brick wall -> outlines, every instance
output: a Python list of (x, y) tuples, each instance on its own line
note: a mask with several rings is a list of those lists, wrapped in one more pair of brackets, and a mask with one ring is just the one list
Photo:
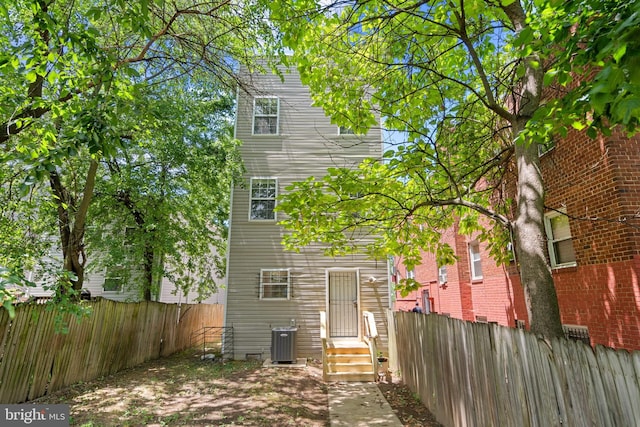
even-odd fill
[[(546, 185), (546, 206), (550, 209), (565, 209), (568, 216), (576, 259), (576, 267), (558, 268), (553, 270), (563, 324), (588, 326), (592, 345), (599, 344), (613, 347), (640, 350), (640, 136), (628, 137), (615, 129), (610, 137), (601, 137), (593, 140), (572, 128), (565, 139), (558, 141), (555, 147), (540, 158)], [(455, 227), (442, 233), (442, 240), (453, 247), (459, 261), (453, 266), (448, 266), (448, 283), (441, 288), (437, 282), (437, 266), (433, 255), (424, 254), (422, 265), (416, 268), (416, 278), (434, 299), (434, 312), (449, 313), (452, 317), (473, 321), (479, 316), (503, 325), (514, 326), (516, 319), (528, 322), (524, 295), (516, 266), (496, 266), (488, 255), (485, 245), (480, 245), (484, 279), (472, 282), (470, 276), (468, 245), (472, 237), (458, 235)], [(419, 290), (405, 299), (398, 298), (396, 309), (410, 309), (422, 298)]]
[(574, 248), (578, 265), (587, 265), (628, 260), (640, 254), (640, 170), (640, 137), (627, 138), (618, 132), (611, 137), (592, 140), (582, 133), (572, 130), (555, 148), (541, 158), (541, 164), (546, 184), (546, 206), (557, 209), (565, 206), (570, 219), (571, 232), (574, 239)]
[(561, 140), (553, 150), (543, 156), (541, 164), (547, 186), (546, 205), (551, 208), (565, 207), (569, 217), (577, 267), (553, 269), (554, 281), (558, 295), (563, 324), (588, 326), (592, 344), (640, 350), (640, 136), (628, 137), (616, 130), (612, 136), (592, 140), (582, 133), (571, 130), (565, 139)]
[(600, 344), (611, 347), (640, 350), (640, 276), (640, 256), (630, 260), (560, 269), (554, 270), (554, 282), (556, 286), (563, 324), (588, 326), (592, 344)]
[(479, 243), (482, 262), (483, 279), (471, 281), (468, 245), (476, 236), (462, 236), (457, 233), (458, 229), (454, 226), (442, 233), (441, 241), (450, 244), (459, 260), (456, 264), (447, 266), (447, 283), (441, 286), (438, 282), (438, 266), (433, 254), (423, 253), (422, 264), (415, 269), (416, 279), (422, 286), (421, 290), (413, 292), (404, 297), (397, 292), (395, 310), (410, 311), (418, 300), (422, 305), (422, 291), (427, 290), (434, 302), (432, 309), (434, 312), (469, 321), (476, 321), (478, 317), (485, 318), (489, 322), (496, 322), (505, 326), (515, 326), (515, 319), (527, 321), (527, 317), (523, 291), (518, 276), (511, 276), (506, 266), (497, 266), (489, 256), (486, 245)]

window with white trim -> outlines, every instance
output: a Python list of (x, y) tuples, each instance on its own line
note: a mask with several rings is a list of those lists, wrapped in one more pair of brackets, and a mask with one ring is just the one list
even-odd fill
[(539, 144), (538, 145), (538, 156), (540, 157), (555, 148), (556, 144), (555, 138), (545, 143)]
[(515, 250), (514, 246), (512, 242), (508, 242), (506, 248), (509, 258), (509, 262), (514, 262), (516, 258), (515, 255)]
[(113, 267), (109, 267), (104, 279), (103, 288), (103, 292), (122, 292), (124, 280), (123, 275), (123, 266), (115, 266)]
[(250, 203), (250, 220), (275, 220), (275, 213), (274, 209), (276, 204), (277, 190), (277, 179), (273, 178), (251, 178), (250, 193), (251, 200)]
[(443, 265), (438, 268), (438, 281), (440, 285), (443, 285), (447, 283), (447, 265)]
[(574, 251), (568, 216), (563, 212), (554, 211), (545, 214), (544, 220), (548, 243), (548, 250), (552, 267), (559, 267), (572, 266), (576, 265), (576, 259)]
[(479, 280), (483, 278), (481, 260), (480, 248), (478, 242), (470, 242), (469, 245), (469, 255), (470, 259), (471, 279), (473, 280)]
[(415, 279), (415, 271), (416, 270), (407, 268), (406, 271), (406, 278), (409, 279)]
[(260, 299), (290, 299), (290, 271), (287, 269), (260, 269)]
[(255, 97), (254, 102), (253, 129), (253, 135), (267, 134), (278, 135), (279, 117), (279, 99), (276, 97)]
[(339, 135), (355, 135), (355, 131), (349, 127), (339, 126), (338, 131)]

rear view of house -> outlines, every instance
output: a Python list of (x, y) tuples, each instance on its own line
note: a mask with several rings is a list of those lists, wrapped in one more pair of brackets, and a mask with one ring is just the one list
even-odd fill
[(325, 257), (320, 244), (302, 248), (299, 253), (285, 251), (281, 243), (285, 230), (278, 223), (282, 214), (275, 211), (278, 196), (292, 182), (325, 175), (328, 167), (355, 167), (364, 157), (381, 157), (382, 141), (380, 128), (371, 129), (366, 135), (358, 135), (332, 124), (322, 110), (313, 106), (307, 89), (302, 85), (296, 71), (283, 69), (283, 81), (279, 76), (241, 72), (246, 85), (238, 93), (236, 127), (236, 137), (242, 141), (242, 154), (246, 169), (244, 183), (237, 183), (233, 190), (228, 253), (226, 327), (233, 327), (235, 359), (253, 358), (268, 359), (282, 349), (277, 337), (291, 333), (284, 345), (292, 348), (297, 357), (321, 357), (324, 347), (358, 344), (377, 326), (380, 349), (386, 348), (386, 325), (385, 310), (390, 307), (390, 300), (386, 259), (372, 260), (363, 256)]

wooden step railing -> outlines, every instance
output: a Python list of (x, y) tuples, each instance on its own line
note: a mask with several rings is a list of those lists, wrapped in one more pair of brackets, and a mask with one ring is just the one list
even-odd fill
[(326, 312), (321, 310), (320, 315), (320, 334), (322, 345), (322, 354), (323, 374), (323, 378), (326, 382), (327, 376), (327, 337)]
[(372, 366), (374, 367), (374, 373), (379, 371), (377, 352), (378, 352), (377, 348), (378, 334), (374, 314), (368, 311), (364, 311), (363, 314), (365, 330), (364, 341), (368, 344), (371, 357)]
[(356, 339), (352, 341), (346, 340), (332, 341), (327, 335), (327, 321), (325, 312), (320, 312), (320, 334), (322, 345), (323, 377), (325, 381), (375, 381), (377, 364), (376, 345), (377, 331), (375, 327), (375, 320), (372, 313), (365, 312), (365, 322), (366, 336), (364, 340)]

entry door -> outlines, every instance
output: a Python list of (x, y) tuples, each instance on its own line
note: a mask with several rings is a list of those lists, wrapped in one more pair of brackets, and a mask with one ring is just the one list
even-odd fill
[(358, 300), (357, 275), (355, 271), (330, 271), (328, 283), (329, 315), (329, 334), (331, 338), (341, 338), (358, 337)]
[(427, 314), (431, 313), (432, 309), (431, 305), (431, 301), (430, 297), (429, 290), (423, 290), (422, 295), (422, 300), (424, 309), (423, 310), (424, 313)]

